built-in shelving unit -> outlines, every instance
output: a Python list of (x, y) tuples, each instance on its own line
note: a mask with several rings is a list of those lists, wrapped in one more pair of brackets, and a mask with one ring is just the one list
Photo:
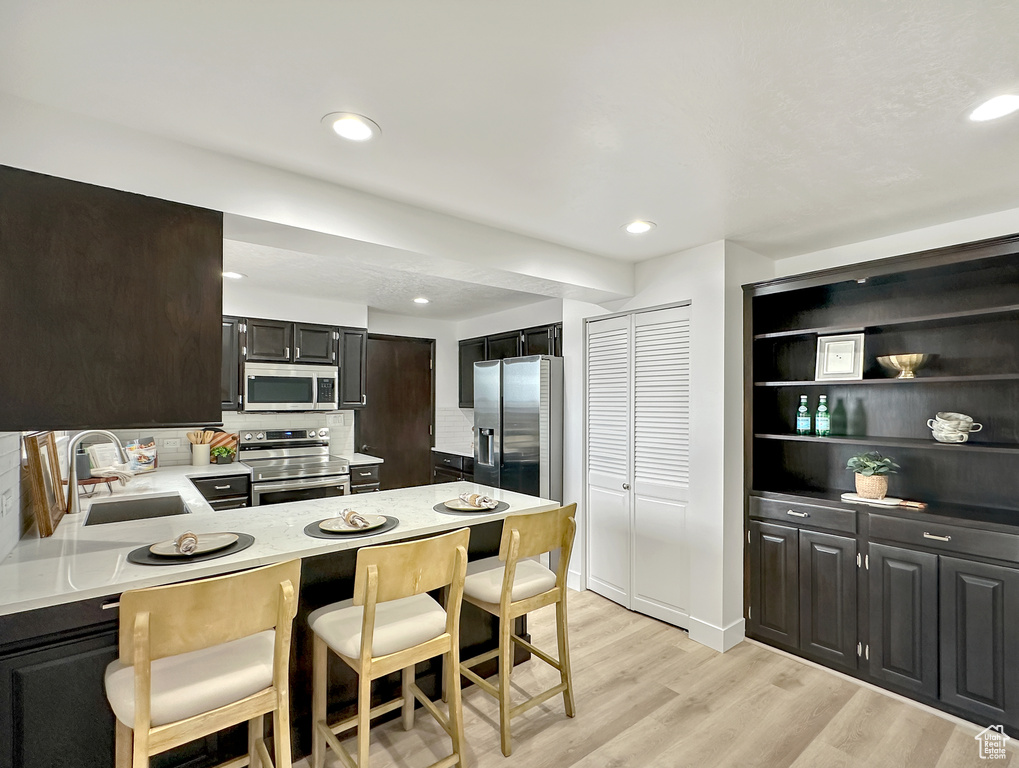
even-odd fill
[(925, 450), (947, 450), (965, 452), (1019, 453), (1019, 444), (995, 443), (943, 443), (928, 439), (872, 436), (828, 436), (822, 437), (811, 435), (783, 434), (762, 434), (754, 434), (754, 439), (803, 442), (825, 444), (838, 444), (881, 447), (896, 447)]

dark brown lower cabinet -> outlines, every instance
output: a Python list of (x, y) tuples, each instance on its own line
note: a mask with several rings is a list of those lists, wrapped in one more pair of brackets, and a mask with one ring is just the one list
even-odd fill
[(799, 595), (800, 649), (807, 655), (827, 664), (855, 669), (857, 665), (857, 544), (855, 539), (807, 530), (799, 530)]
[(799, 603), (798, 528), (750, 521), (751, 534), (750, 557), (752, 578), (751, 589), (750, 627), (753, 635), (790, 648), (797, 648), (799, 640)]
[(869, 674), (896, 689), (932, 698), (938, 697), (938, 555), (878, 544), (870, 544), (869, 549)]
[(940, 581), (941, 701), (976, 714), (985, 722), (1019, 725), (1019, 570), (1000, 566), (940, 556)]

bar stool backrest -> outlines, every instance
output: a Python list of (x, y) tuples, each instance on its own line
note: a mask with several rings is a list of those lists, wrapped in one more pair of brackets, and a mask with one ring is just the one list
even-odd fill
[[(573, 503), (550, 511), (512, 515), (505, 518), (500, 547), (499, 559), (509, 565), (517, 560), (533, 557), (559, 549), (560, 553), (559, 572), (563, 577), (567, 572), (576, 530), (575, 514), (577, 505)], [(514, 538), (517, 542), (514, 546)]]
[(125, 592), (120, 599), (119, 655), (122, 663), (134, 664), (134, 639), (137, 614), (148, 613), (149, 661), (210, 647), (285, 625), (286, 636), (296, 611), (300, 580), (301, 560), (287, 562), (209, 579)]
[[(447, 534), (411, 542), (361, 548), (357, 555), (353, 604), (360, 606), (369, 603), (369, 582), (374, 581), (374, 602), (386, 602), (425, 593), (452, 584), (457, 576), (462, 583), (463, 575), (456, 572), (466, 567), (466, 555), (470, 531), (465, 528)], [(462, 563), (458, 563), (457, 549), (462, 549)], [(368, 574), (374, 574), (371, 580)]]

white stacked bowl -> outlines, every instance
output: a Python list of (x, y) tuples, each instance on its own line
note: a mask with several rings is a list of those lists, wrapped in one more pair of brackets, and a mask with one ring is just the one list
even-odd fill
[(971, 433), (979, 432), (982, 428), (982, 424), (974, 422), (973, 418), (965, 414), (950, 412), (939, 412), (934, 419), (929, 419), (927, 425), (931, 430), (935, 440), (946, 443), (960, 443), (968, 440)]

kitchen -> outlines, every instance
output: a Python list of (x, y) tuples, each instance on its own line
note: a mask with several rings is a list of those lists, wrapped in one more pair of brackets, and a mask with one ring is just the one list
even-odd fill
[[(684, 607), (691, 618), (690, 638), (719, 652), (742, 644), (744, 621), (743, 284), (1019, 232), (1016, 204), (999, 186), (988, 192), (969, 175), (941, 181), (946, 189), (976, 190), (936, 201), (919, 194), (904, 172), (876, 204), (861, 193), (856, 211), (867, 227), (821, 223), (831, 210), (813, 211), (814, 232), (767, 234), (747, 220), (742, 231), (712, 228), (693, 198), (662, 198), (670, 209), (691, 211), (690, 222), (667, 225), (649, 203), (594, 209), (575, 230), (590, 230), (588, 238), (556, 236), (541, 224), (547, 214), (526, 205), (516, 223), (496, 215), (506, 200), (498, 190), (472, 195), (476, 181), (463, 170), (421, 168), (417, 186), (390, 198), (376, 180), (392, 169), (386, 146), (400, 146), (409, 128), (368, 106), (359, 107), (380, 121), (380, 141), (357, 148), (336, 143), (317, 122), (326, 112), (348, 107), (328, 104), (295, 134), (325, 164), (343, 163), (347, 175), (341, 179), (322, 179), (307, 156), (287, 163), (254, 150), (230, 150), (208, 137), (231, 135), (241, 114), (225, 115), (216, 95), (228, 92), (246, 66), (262, 71), (259, 49), (234, 40), (237, 71), (206, 64), (205, 71), (221, 73), (214, 88), (193, 89), (191, 105), (174, 111), (197, 122), (163, 130), (134, 113), (128, 69), (96, 61), (88, 65), (104, 99), (87, 103), (86, 85), (67, 88), (68, 76), (90, 59), (84, 38), (76, 40), (69, 10), (65, 23), (24, 12), (4, 28), (18, 31), (20, 43), (7, 46), (4, 72), (34, 71), (34, 78), (5, 77), (1, 85), (0, 164), (223, 212), (223, 270), (248, 275), (221, 283), (220, 317), (258, 318), (367, 330), (369, 334), (434, 339), (434, 446), (469, 453), (473, 413), (459, 407), (459, 342), (561, 322), (565, 366), (563, 501), (579, 501), (577, 542), (585, 541), (584, 394), (585, 319), (692, 300), (692, 434), (696, 436), (685, 534), (689, 551), (677, 563), (694, 586)], [(187, 429), (221, 422), (232, 433), (248, 428), (329, 429), (331, 446), (348, 458), (355, 452), (356, 408), (292, 424), (275, 415), (261, 424), (252, 414), (225, 414), (214, 405), (177, 431), (183, 450), (163, 448), (161, 458), (187, 463)], [(0, 445), (0, 497), (9, 496), (0, 517), (0, 551), (11, 551), (22, 535), (19, 429), (45, 427), (42, 422), (8, 427)], [(123, 39), (123, 8), (104, 7), (79, 25), (126, 55), (144, 56)], [(987, 126), (979, 141), (980, 158), (973, 158), (986, 179), (1009, 172), (1000, 158), (1012, 157), (1007, 130)], [(977, 141), (963, 118), (940, 117), (943, 143), (930, 142), (932, 156), (945, 156), (959, 147), (978, 155)], [(181, 61), (173, 39), (189, 39), (183, 20), (162, 16), (164, 61)], [(423, 43), (368, 21), (366, 38), (396, 42), (432, 62)], [(297, 29), (299, 20), (252, 18), (249, 33), (268, 44), (276, 27)], [(592, 564), (588, 547), (578, 546), (571, 561), (571, 588), (583, 588)], [(180, 422), (146, 413), (132, 436), (176, 439), (159, 427)], [(629, 218), (658, 217), (658, 226), (644, 240), (619, 228)], [(860, 192), (860, 183), (817, 152), (810, 174), (820, 167)], [(164, 72), (150, 91), (181, 99), (173, 73)], [(92, 310), (120, 283), (110, 274), (96, 284)], [(430, 114), (408, 86), (400, 95), (410, 113)], [(541, 67), (557, 70), (553, 61), (538, 59), (521, 75), (539, 83)], [(516, 179), (515, 169), (496, 159), (489, 178)], [(233, 21), (224, 9), (211, 12), (211, 28), (226, 29)], [(461, 50), (467, 39), (437, 29), (450, 50)], [(776, 177), (765, 167), (757, 179), (761, 199)], [(765, 23), (773, 43), (788, 29), (780, 20)], [(892, 142), (883, 155), (894, 167), (902, 143)], [(952, 64), (968, 71), (980, 70), (976, 55)], [(452, 186), (477, 199), (453, 205)], [(776, 210), (757, 211), (758, 222), (782, 219)], [(872, 43), (876, 61), (889, 42), (877, 35)], [(67, 421), (62, 428), (103, 427), (104, 423)], [(59, 360), (40, 364), (50, 376), (60, 376)], [(660, 164), (660, 160), (630, 158), (629, 168)], [(550, 184), (548, 193), (570, 200), (572, 191)], [(438, 154), (426, 146), (417, 151), (424, 165)], [(479, 39), (488, 39), (471, 19), (461, 19)], [(923, 81), (901, 61), (901, 78)], [(298, 82), (305, 75), (280, 72), (281, 82)], [(496, 102), (477, 111), (489, 115), (503, 114)], [(590, 82), (615, 82), (596, 68)], [(526, 13), (513, 20), (528, 38)], [(99, 340), (81, 339), (76, 348), (86, 351)], [(218, 114), (224, 123), (213, 127), (202, 122)], [(413, 305), (413, 297), (429, 297), (431, 305)], [(478, 136), (502, 129), (486, 124)], [(496, 73), (505, 70), (497, 61), (488, 62)]]

